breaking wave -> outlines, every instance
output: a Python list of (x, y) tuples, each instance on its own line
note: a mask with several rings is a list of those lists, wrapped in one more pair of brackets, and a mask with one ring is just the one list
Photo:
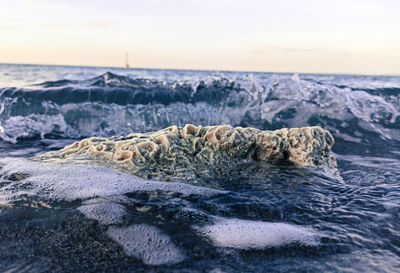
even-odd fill
[(309, 79), (301, 79), (297, 74), (292, 77), (269, 77), (263, 80), (256, 79), (250, 75), (245, 79), (235, 80), (223, 75), (211, 75), (199, 79), (166, 81), (125, 77), (108, 72), (103, 75), (86, 80), (68, 80), (50, 81), (21, 88), (10, 87), (0, 89), (0, 136), (3, 140), (15, 142), (25, 139), (50, 138), (79, 138), (93, 136), (127, 135), (132, 132), (144, 132), (155, 131), (173, 125), (183, 126), (188, 123), (199, 125), (229, 124), (233, 126), (254, 127), (265, 130), (277, 129), (283, 127), (320, 126), (330, 131), (337, 141), (336, 149), (345, 150), (351, 145), (354, 149), (365, 150), (366, 146), (373, 150), (375, 141), (394, 141), (400, 138), (400, 91), (395, 88), (387, 88), (383, 93), (382, 88), (363, 90), (352, 87), (332, 85)]

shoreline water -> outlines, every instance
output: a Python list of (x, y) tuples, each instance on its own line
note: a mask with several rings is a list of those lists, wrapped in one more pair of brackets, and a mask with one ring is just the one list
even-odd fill
[[(177, 272), (210, 272), (276, 271), (339, 272), (397, 272), (400, 267), (400, 221), (400, 187), (398, 181), (400, 174), (400, 78), (359, 76), (226, 73), (212, 74), (196, 71), (138, 70), (108, 73), (104, 69), (61, 67), (58, 71), (38, 66), (35, 73), (23, 66), (14, 66), (15, 72), (5, 76), (22, 85), (0, 87), (0, 250), (0, 271), (113, 272)], [(326, 158), (314, 166), (289, 166), (273, 160), (266, 165), (254, 159), (267, 159), (273, 154), (286, 149), (296, 141), (305, 144), (303, 151), (310, 152), (302, 159), (318, 158), (332, 148), (340, 178), (323, 167)], [(318, 128), (309, 126), (321, 126), (306, 142), (299, 141), (301, 131), (290, 143), (271, 132), (286, 127)], [(129, 174), (129, 170), (110, 167), (117, 153), (128, 165), (136, 159), (145, 179)], [(326, 130), (332, 134), (335, 144), (328, 141), (317, 150), (318, 138)], [(70, 160), (42, 160), (38, 158), (60, 154), (72, 151)], [(183, 163), (201, 153), (200, 146), (211, 151), (203, 161)], [(247, 160), (245, 165), (234, 165), (232, 160), (235, 156), (234, 150)], [(253, 127), (248, 149), (242, 130), (247, 127)], [(75, 148), (86, 141), (84, 137), (95, 137), (80, 154)], [(224, 141), (236, 133), (241, 141), (226, 141), (230, 146), (224, 150)], [(193, 136), (183, 137), (186, 123), (196, 124), (189, 130)], [(168, 138), (165, 133), (154, 132), (175, 124)], [(161, 169), (170, 179), (155, 176)], [(174, 179), (176, 174), (186, 177), (187, 181)], [(137, 148), (142, 157), (133, 157), (133, 151)], [(232, 170), (213, 176), (231, 165)], [(197, 133), (205, 128), (210, 131), (209, 135)], [(219, 124), (230, 124), (222, 127), (206, 127)], [(269, 136), (262, 141), (256, 140), (263, 135)], [(201, 183), (196, 180), (196, 176), (204, 178)], [(87, 158), (90, 147), (93, 157)]]

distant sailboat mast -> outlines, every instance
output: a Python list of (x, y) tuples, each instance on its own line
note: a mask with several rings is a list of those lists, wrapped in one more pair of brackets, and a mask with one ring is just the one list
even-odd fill
[(129, 62), (128, 59), (129, 61), (129, 56), (127, 52), (126, 55), (126, 59), (125, 68), (129, 68), (130, 66), (129, 67)]

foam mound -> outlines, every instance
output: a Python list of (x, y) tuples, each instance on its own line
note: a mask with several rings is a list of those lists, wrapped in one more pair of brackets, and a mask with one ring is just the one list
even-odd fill
[(322, 166), (337, 172), (336, 160), (330, 153), (334, 140), (329, 132), (319, 127), (287, 128), (274, 131), (263, 131), (252, 128), (232, 127), (228, 125), (198, 127), (188, 124), (182, 128), (172, 126), (156, 132), (144, 134), (137, 133), (131, 134), (124, 138), (105, 138), (91, 137), (72, 144), (60, 150), (47, 153), (36, 157), (42, 160), (53, 160), (92, 161), (112, 166), (129, 173), (149, 179), (198, 181), (200, 179), (210, 179), (234, 174), (243, 175), (248, 170), (248, 166), (263, 166), (260, 171), (265, 171), (264, 167), (272, 165), (280, 166), (285, 165), (292, 165), (301, 167)]
[(224, 247), (228, 247), (242, 249), (261, 249), (273, 247), (278, 247), (295, 243), (301, 245), (314, 246), (318, 244), (317, 236), (312, 232), (302, 227), (297, 226), (284, 223), (273, 223), (254, 221), (235, 219), (229, 219), (219, 218), (215, 224), (205, 226), (200, 228), (196, 228), (201, 234), (209, 238), (215, 246)]
[(167, 235), (163, 233), (156, 227), (145, 224), (139, 224), (137, 225), (132, 225), (128, 227), (110, 227), (107, 232), (107, 233), (111, 238), (122, 246), (126, 254), (142, 260), (144, 264), (151, 265), (174, 264), (184, 260), (185, 256), (181, 251), (171, 240)]
[(77, 209), (88, 218), (96, 220), (101, 224), (106, 225), (115, 224), (119, 224), (123, 223), (123, 218), (126, 214), (125, 207), (120, 204), (112, 202), (100, 202), (96, 200), (90, 200), (89, 204), (82, 205)]

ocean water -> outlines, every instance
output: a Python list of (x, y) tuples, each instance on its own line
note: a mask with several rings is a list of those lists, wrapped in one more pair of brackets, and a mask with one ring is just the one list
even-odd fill
[[(362, 272), (400, 272), (400, 77), (196, 71), (18, 65), (0, 64), (0, 272)], [(83, 138), (93, 136), (109, 137), (156, 131), (172, 125), (184, 126), (185, 124), (204, 125), (226, 124), (268, 130), (290, 127), (319, 126), (331, 132), (335, 140), (332, 153), (337, 159), (340, 177), (315, 167), (303, 168), (283, 166), (267, 169), (265, 174), (252, 177), (227, 176), (201, 185), (171, 181), (148, 180), (116, 170), (106, 165), (41, 161), (31, 159), (36, 155), (61, 148)]]

